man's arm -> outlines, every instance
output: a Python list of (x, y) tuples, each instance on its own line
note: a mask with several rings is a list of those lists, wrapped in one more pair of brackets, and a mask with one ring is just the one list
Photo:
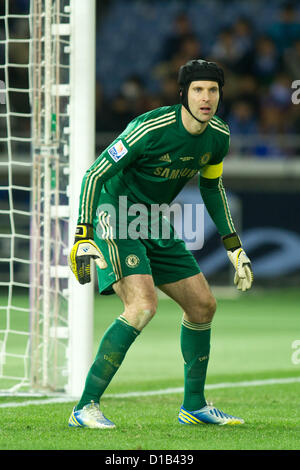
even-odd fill
[(99, 156), (91, 167), (87, 171), (84, 176), (82, 181), (79, 205), (78, 224), (87, 224), (92, 225), (93, 221), (93, 217), (96, 211), (99, 198), (103, 184), (118, 173), (127, 166), (131, 164), (138, 156), (138, 147), (130, 148), (126, 145), (125, 139), (120, 136)]
[(200, 174), (198, 182), (201, 195), (208, 212), (216, 226), (219, 233), (222, 236), (235, 232), (235, 229), (227, 199), (226, 194), (222, 181), (222, 176), (223, 162), (215, 165), (209, 165)]
[(142, 151), (143, 142), (130, 148), (126, 145), (124, 137), (126, 130), (100, 155), (92, 166), (88, 169), (83, 178), (79, 204), (79, 212), (76, 229), (74, 243), (69, 256), (69, 265), (77, 280), (82, 284), (90, 282), (90, 269), (91, 258), (93, 258), (100, 269), (105, 269), (107, 264), (101, 251), (93, 240), (93, 218), (96, 211), (101, 191), (103, 184), (133, 162)]
[(222, 175), (223, 163), (213, 165), (208, 165), (201, 173), (199, 177), (199, 187), (202, 198), (207, 210), (216, 226), (218, 231), (221, 236), (223, 244), (227, 252), (229, 258), (236, 270), (234, 282), (239, 290), (245, 291), (251, 287), (253, 280), (253, 274), (250, 261), (243, 249), (240, 239), (237, 234), (235, 229), (222, 180)]

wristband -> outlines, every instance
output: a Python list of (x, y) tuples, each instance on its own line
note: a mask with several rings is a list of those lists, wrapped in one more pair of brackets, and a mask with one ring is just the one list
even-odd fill
[(93, 226), (90, 224), (79, 224), (76, 226), (75, 237), (75, 243), (80, 240), (85, 239), (93, 239)]
[(235, 232), (228, 235), (222, 237), (222, 241), (224, 246), (227, 251), (233, 251), (242, 246), (241, 241), (239, 237), (236, 232)]

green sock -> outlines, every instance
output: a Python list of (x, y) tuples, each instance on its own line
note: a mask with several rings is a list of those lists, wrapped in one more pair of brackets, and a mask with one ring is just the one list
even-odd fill
[(95, 359), (89, 371), (87, 376), (83, 393), (79, 402), (75, 408), (78, 410), (93, 400), (95, 403), (99, 403), (100, 398), (120, 366), (129, 348), (139, 334), (140, 331), (131, 326), (121, 314), (108, 329), (105, 333), (102, 339)]
[(204, 388), (209, 357), (211, 328), (211, 322), (207, 323), (193, 323), (183, 320), (181, 328), (181, 349), (185, 364), (184, 365), (184, 396), (183, 407), (189, 411), (194, 411), (206, 406), (206, 401), (204, 395)]

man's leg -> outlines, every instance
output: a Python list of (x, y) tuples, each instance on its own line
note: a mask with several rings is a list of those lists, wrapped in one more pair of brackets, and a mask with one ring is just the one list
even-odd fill
[(181, 306), (184, 312), (181, 330), (181, 348), (184, 361), (184, 397), (183, 406), (188, 410), (197, 410), (205, 406), (206, 402), (204, 394), (204, 388), (209, 357), (210, 347), (211, 324), (216, 308), (216, 302), (207, 282), (202, 273), (201, 273), (173, 283), (162, 285), (158, 287)]
[(216, 308), (216, 302), (207, 282), (202, 273), (173, 283), (160, 285), (159, 288), (177, 302), (182, 308), (184, 312), (181, 330), (181, 347), (184, 360), (184, 400), (180, 410), (178, 418), (180, 423), (185, 424), (202, 424), (200, 423), (223, 425), (227, 424), (232, 425), (245, 423), (243, 419), (229, 415), (211, 405), (207, 405), (204, 394), (204, 388), (210, 349), (210, 338), (211, 324)]
[(152, 276), (138, 274), (125, 277), (120, 280), (113, 285), (115, 291), (122, 301), (124, 306), (124, 312), (113, 323), (104, 334), (94, 361), (87, 376), (86, 382), (82, 396), (75, 410), (79, 410), (92, 401), (98, 404), (102, 395), (120, 366), (129, 348), (139, 334), (142, 330), (155, 314), (157, 305), (157, 298)]

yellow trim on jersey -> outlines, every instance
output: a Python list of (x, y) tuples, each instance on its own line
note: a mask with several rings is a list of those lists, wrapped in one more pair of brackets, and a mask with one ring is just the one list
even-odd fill
[(171, 124), (176, 122), (176, 119), (174, 119), (170, 121), (163, 124), (158, 125), (150, 128), (147, 130), (146, 130), (138, 137), (132, 142), (128, 145), (131, 146), (137, 142), (139, 140), (146, 134), (151, 131), (159, 128), (164, 127)]
[(176, 112), (174, 111), (170, 112), (156, 118), (150, 119), (140, 124), (127, 135), (125, 139), (126, 140), (134, 133), (138, 131), (138, 129), (145, 125), (150, 123), (154, 123), (157, 121), (158, 121), (163, 118), (165, 119), (166, 118), (169, 116), (175, 117)]
[[(92, 220), (92, 216), (93, 206), (92, 202), (94, 199), (95, 190), (96, 190), (97, 181), (112, 165), (112, 163), (110, 163), (104, 168), (101, 169), (104, 170), (99, 173), (97, 172), (94, 176), (94, 180), (92, 183), (92, 190), (91, 199), (91, 203), (89, 204), (90, 208), (89, 220)], [(88, 197), (89, 195), (89, 190), (88, 192)]]
[[(122, 276), (122, 272), (120, 260), (119, 255), (118, 248), (113, 238), (113, 229), (111, 225), (110, 227), (109, 220), (110, 216), (103, 211), (99, 215), (99, 221), (103, 231), (102, 235), (102, 239), (107, 243), (108, 247), (110, 260), (117, 280), (119, 280)], [(107, 216), (107, 220), (105, 220), (106, 218)]]
[(176, 115), (175, 111), (164, 115), (158, 118), (153, 119), (146, 122), (139, 126), (124, 139), (129, 145), (130, 148), (133, 145), (139, 140), (146, 134), (152, 130), (171, 124), (176, 122)]
[[(82, 212), (80, 223), (86, 223), (91, 222), (92, 218), (92, 203), (94, 196), (97, 180), (113, 165), (104, 157), (99, 163), (88, 175), (86, 179), (83, 191), (82, 202), (81, 208)], [(90, 208), (90, 212), (88, 215), (88, 206)], [(91, 203), (88, 202), (91, 197)]]
[(217, 164), (207, 165), (200, 170), (201, 176), (202, 176), (208, 179), (213, 179), (217, 178), (221, 176), (223, 172), (223, 162), (221, 162)]
[(223, 129), (217, 125), (216, 124), (215, 120), (214, 123), (210, 122), (208, 123), (212, 128), (217, 130), (229, 136), (230, 136), (230, 132), (225, 130), (226, 129)]
[(213, 116), (210, 122), (212, 122), (225, 130), (229, 132), (229, 126), (221, 121), (219, 120), (214, 116), (214, 118)]
[(222, 181), (222, 177), (220, 177), (218, 187), (222, 200), (225, 214), (228, 225), (231, 230), (231, 232), (235, 232), (235, 230), (228, 204), (226, 194), (223, 185)]

